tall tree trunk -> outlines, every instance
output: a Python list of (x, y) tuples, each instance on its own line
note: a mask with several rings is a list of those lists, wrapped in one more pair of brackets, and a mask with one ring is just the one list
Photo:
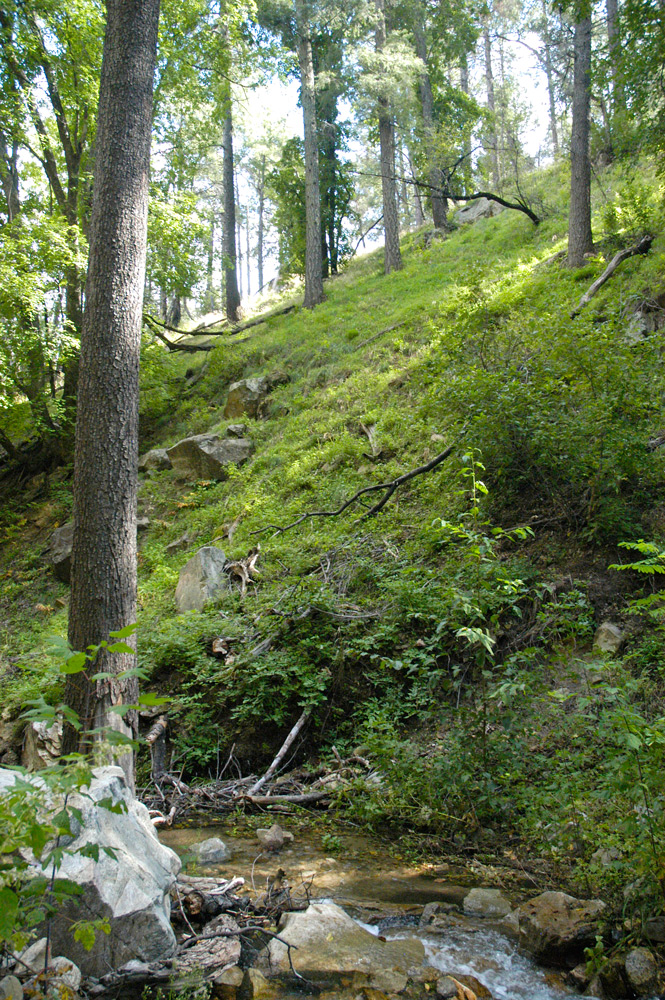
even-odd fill
[(403, 214), (404, 224), (407, 229), (411, 229), (411, 209), (407, 181), (407, 170), (405, 152), (403, 143), (400, 138), (398, 141), (398, 146), (400, 177), (400, 207)]
[[(74, 649), (83, 650), (136, 621), (136, 520), (138, 443), (139, 357), (145, 266), (153, 87), (160, 0), (107, 0), (107, 23), (105, 31), (97, 131), (96, 160), (85, 315), (82, 333), (76, 436), (74, 487), (74, 537), (69, 627), (69, 640)], [(133, 710), (121, 717), (112, 708), (137, 701), (138, 683), (135, 676), (116, 676), (136, 665), (136, 654), (99, 651), (92, 672), (107, 671), (115, 676), (91, 683), (83, 673), (67, 675), (65, 702), (79, 714), (83, 727), (81, 734), (67, 726), (63, 741), (63, 753), (89, 749), (89, 729), (117, 729), (127, 736), (136, 735), (137, 719)], [(133, 754), (127, 753), (119, 758), (131, 787), (134, 781)]]
[(7, 221), (12, 222), (18, 215), (20, 211), (19, 181), (18, 160), (19, 147), (17, 142), (8, 143), (0, 131), (0, 179), (5, 197), (7, 209)]
[(305, 199), (306, 221), (305, 285), (304, 308), (313, 308), (324, 300), (320, 194), (314, 71), (310, 31), (304, 0), (295, 0), (296, 17), (298, 29), (298, 55), (301, 87), (300, 95), (303, 112), (305, 156)]
[(241, 301), (243, 296), (243, 281), (242, 266), (243, 262), (242, 243), (242, 235), (240, 218), (241, 212), (241, 208), (238, 195), (237, 182), (236, 178), (236, 242), (237, 252), (236, 271), (238, 287), (238, 293)]
[(204, 308), (206, 312), (210, 312), (214, 311), (215, 305), (215, 298), (213, 284), (214, 256), (215, 222), (214, 210), (210, 212), (210, 234), (208, 246), (208, 250), (206, 274), (206, 288), (204, 302)]
[(492, 184), (495, 190), (500, 190), (501, 182), (496, 125), (496, 109), (491, 43), (488, 24), (486, 23), (483, 29), (484, 57), (484, 64), (487, 106), (491, 116), (488, 137), (491, 166), (491, 176)]
[(246, 244), (246, 258), (247, 298), (251, 297), (251, 287), (250, 268), (251, 262), (250, 239), (249, 208), (247, 207), (245, 212)]
[[(393, 116), (387, 97), (381, 96), (378, 100), (378, 116), (380, 147), (380, 165), (381, 173), (384, 233), (384, 270), (386, 274), (402, 268), (402, 263), (399, 240), (399, 221), (397, 207), (395, 172), (395, 133)], [(375, 0), (378, 19), (375, 31), (375, 45), (377, 53), (382, 51), (386, 41), (386, 32), (384, 0)]]
[(240, 298), (238, 283), (237, 253), (236, 246), (236, 208), (233, 151), (233, 129), (230, 91), (227, 96), (228, 108), (224, 123), (223, 144), (223, 185), (224, 219), (222, 247), (224, 276), (225, 280), (225, 306), (226, 316), (229, 322), (237, 322), (239, 318)]
[[(462, 173), (465, 192), (471, 191), (472, 173), (472, 155), (471, 138), (467, 131), (463, 141), (463, 151), (464, 157), (462, 167)], [(467, 55), (465, 51), (460, 58), (460, 88), (464, 94), (469, 95), (470, 91)]]
[(258, 281), (259, 291), (263, 290), (264, 280), (264, 209), (265, 185), (265, 156), (262, 155), (259, 176), (258, 199), (258, 223), (257, 246), (257, 257)]
[(420, 9), (416, 8), (414, 25), (414, 35), (416, 54), (423, 64), (424, 70), (420, 75), (419, 85), (429, 171), (428, 179), (430, 186), (430, 198), (432, 209), (434, 227), (444, 229), (448, 226), (447, 213), (447, 200), (443, 194), (443, 177), (441, 169), (436, 165), (437, 155), (435, 143), (434, 99), (428, 69), (428, 48)]
[(548, 4), (543, 0), (542, 6), (544, 19), (543, 24), (544, 60), (548, 93), (550, 131), (552, 139), (552, 149), (555, 159), (559, 156), (560, 150), (556, 112), (556, 106), (551, 47), (551, 39), (549, 27), (549, 15)]
[(612, 86), (612, 110), (614, 114), (621, 111), (625, 110), (625, 96), (620, 75), (620, 43), (618, 19), (619, 17), (618, 0), (606, 0), (606, 15)]
[(591, 34), (592, 30), (591, 16), (580, 18), (575, 26), (574, 45), (574, 72), (571, 147), (571, 189), (569, 221), (568, 267), (577, 268), (582, 265), (585, 253), (592, 251), (593, 245), (591, 226), (591, 207), (590, 196), (591, 174), (589, 147), (590, 121)]

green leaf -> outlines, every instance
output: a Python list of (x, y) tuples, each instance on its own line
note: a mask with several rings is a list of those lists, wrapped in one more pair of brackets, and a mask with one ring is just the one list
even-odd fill
[(139, 702), (143, 705), (151, 707), (157, 707), (168, 703), (170, 699), (166, 697), (161, 697), (148, 691), (147, 693), (139, 695)]
[(88, 659), (85, 653), (78, 652), (70, 656), (60, 667), (60, 672), (67, 675), (79, 673), (84, 670)]
[(108, 651), (112, 653), (123, 653), (132, 655), (136, 655), (136, 650), (127, 644), (123, 642), (117, 642), (108, 646)]
[(12, 934), (18, 913), (19, 903), (19, 899), (16, 893), (7, 887), (0, 890), (0, 941), (7, 941)]
[(139, 624), (135, 623), (116, 631), (111, 631), (109, 634), (111, 638), (122, 639), (126, 638), (131, 636), (136, 630)]

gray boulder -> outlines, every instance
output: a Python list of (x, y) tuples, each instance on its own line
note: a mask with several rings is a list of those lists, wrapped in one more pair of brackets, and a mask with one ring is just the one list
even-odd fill
[(186, 479), (203, 479), (224, 480), (229, 476), (225, 468), (230, 465), (241, 466), (253, 454), (254, 446), (249, 438), (234, 439), (222, 438), (214, 434), (202, 434), (183, 439), (167, 451), (168, 456), (177, 475)]
[(260, 414), (260, 408), (271, 389), (271, 382), (267, 377), (262, 376), (240, 380), (230, 385), (223, 416), (227, 419), (233, 419), (245, 416), (256, 419)]
[(490, 218), (499, 214), (505, 209), (500, 204), (485, 198), (480, 198), (468, 203), (457, 211), (454, 218), (457, 223), (472, 223), (482, 218)]
[(12, 975), (8, 975), (0, 979), (0, 1000), (23, 1000), (23, 989), (18, 979)]
[(181, 570), (175, 596), (178, 612), (183, 613), (192, 610), (200, 611), (208, 600), (230, 587), (229, 576), (224, 572), (227, 561), (223, 551), (213, 546), (204, 546), (196, 552)]
[(247, 424), (229, 424), (226, 429), (226, 436), (232, 438), (243, 438), (247, 433)]
[(158, 448), (149, 451), (139, 458), (138, 467), (139, 472), (156, 471), (164, 471), (172, 468), (172, 464), (166, 449)]
[(384, 941), (362, 928), (335, 904), (316, 903), (311, 905), (304, 911), (283, 914), (278, 926), (280, 941), (273, 939), (268, 946), (265, 963), (261, 963), (261, 971), (271, 975), (289, 976), (291, 972), (286, 942), (298, 949), (292, 951), (293, 963), (298, 973), (319, 986), (331, 988), (340, 985), (342, 980), (349, 980), (354, 988), (370, 987), (387, 992), (399, 992), (406, 987), (409, 970), (422, 965), (425, 956), (424, 945), (417, 939)]
[(639, 996), (647, 996), (656, 991), (658, 974), (657, 965), (653, 954), (646, 948), (638, 947), (629, 951), (625, 958), (625, 973), (631, 988)]
[(463, 906), (464, 912), (471, 916), (475, 916), (500, 919), (505, 917), (512, 911), (512, 906), (498, 889), (484, 888), (474, 888), (465, 896)]
[[(68, 843), (58, 877), (76, 882), (82, 891), (61, 905), (51, 930), (51, 951), (76, 964), (84, 975), (98, 977), (133, 960), (149, 962), (172, 956), (176, 949), (176, 940), (170, 921), (170, 892), (180, 867), (180, 861), (174, 852), (160, 844), (146, 808), (134, 798), (126, 785), (124, 773), (120, 767), (101, 767), (93, 770), (93, 777), (87, 790), (69, 796), (68, 807), (81, 811), (81, 822), (71, 816), (72, 838)], [(108, 918), (110, 934), (97, 933), (92, 951), (87, 952), (71, 933), (72, 923), (83, 918)], [(0, 770), (0, 793), (14, 783), (15, 774)], [(98, 860), (82, 856), (78, 851), (88, 845), (98, 845)], [(122, 808), (117, 814), (100, 805), (102, 799)], [(106, 847), (116, 855), (112, 858), (104, 851)], [(61, 805), (54, 801), (53, 808), (59, 810)]]
[(594, 645), (602, 652), (614, 654), (620, 650), (625, 638), (625, 633), (616, 625), (610, 622), (603, 622), (596, 631), (594, 638)]
[(562, 892), (548, 891), (521, 905), (515, 912), (519, 922), (518, 932), (521, 943), (533, 954), (537, 961), (547, 964), (566, 964), (572, 959), (581, 958), (585, 947), (594, 945), (605, 905), (601, 900), (579, 900)]
[(55, 576), (63, 582), (70, 583), (71, 559), (73, 543), (73, 533), (74, 527), (73, 523), (68, 523), (58, 528), (52, 533), (48, 545), (49, 559), (52, 565)]
[(225, 843), (220, 838), (212, 837), (193, 845), (191, 849), (197, 860), (201, 864), (205, 865), (222, 863), (230, 860), (232, 853)]
[(53, 764), (61, 754), (62, 725), (60, 721), (56, 721), (49, 726), (44, 720), (39, 722), (30, 722), (25, 726), (21, 759), (21, 765), (30, 771), (40, 770)]

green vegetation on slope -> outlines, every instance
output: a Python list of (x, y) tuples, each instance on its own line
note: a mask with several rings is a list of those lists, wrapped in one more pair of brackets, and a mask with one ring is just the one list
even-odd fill
[[(170, 445), (189, 434), (226, 428), (221, 416), (229, 383), (244, 376), (279, 373), (289, 377), (271, 395), (266, 419), (248, 422), (257, 453), (225, 482), (180, 483), (166, 471), (143, 481), (140, 509), (152, 519), (140, 552), (140, 656), (156, 688), (172, 697), (175, 750), (188, 775), (206, 774), (234, 743), (240, 764), (252, 770), (267, 762), (303, 706), (315, 706), (303, 754), (362, 745), (383, 774), (380, 786), (358, 788), (342, 805), (363, 822), (393, 821), (488, 845), (514, 835), (557, 862), (574, 860), (579, 879), (602, 879), (606, 888), (637, 881), (636, 895), (656, 906), (663, 840), (662, 612), (658, 603), (635, 608), (625, 657), (609, 660), (590, 647), (596, 625), (608, 611), (620, 614), (630, 577), (609, 569), (620, 541), (649, 537), (664, 544), (663, 450), (646, 445), (662, 432), (664, 379), (662, 333), (634, 334), (636, 312), (664, 291), (663, 193), (657, 182), (624, 184), (616, 174), (601, 178), (611, 197), (596, 219), (599, 256), (577, 273), (564, 268), (565, 206), (553, 203), (565, 183), (557, 167), (538, 177), (547, 212), (540, 227), (509, 211), (438, 240), (421, 231), (404, 240), (405, 270), (384, 278), (377, 254), (359, 260), (327, 286), (327, 301), (315, 310), (276, 318), (235, 340), (220, 340), (195, 387), (184, 377), (192, 356), (176, 360), (151, 343), (145, 346), (143, 415), (146, 445)], [(50, 579), (38, 556), (53, 527), (67, 518), (67, 485), (50, 484), (48, 498), (4, 513), (2, 616), (8, 626), (3, 694), (10, 711), (52, 680), (39, 648), (53, 631), (65, 632), (64, 586)], [(232, 558), (242, 558), (259, 539), (262, 546), (257, 586), (223, 597), (201, 613), (175, 614), (174, 595), (179, 570), (197, 546), (217, 544)], [(337, 517), (307, 519), (290, 531), (277, 531), (309, 511), (333, 510), (363, 486), (388, 481), (430, 460), (450, 443), (456, 450), (439, 468), (404, 485), (376, 518), (363, 519), (359, 504)], [(615, 250), (648, 230), (656, 236), (650, 256), (629, 259), (575, 321), (569, 314)], [(229, 638), (234, 657), (226, 663), (208, 655), (216, 636)], [(186, 552), (165, 550), (186, 531), (196, 540)], [(598, 847), (613, 851), (609, 868), (591, 859)]]

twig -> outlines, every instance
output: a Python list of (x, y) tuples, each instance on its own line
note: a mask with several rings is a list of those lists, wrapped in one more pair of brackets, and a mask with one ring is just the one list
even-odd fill
[(326, 791), (322, 792), (318, 791), (298, 794), (287, 794), (248, 796), (245, 797), (248, 802), (254, 805), (262, 806), (266, 806), (274, 804), (286, 803), (300, 805), (311, 803), (329, 797), (330, 793)]
[(286, 526), (270, 524), (249, 534), (259, 534), (269, 530), (283, 533), (298, 525), (309, 518), (320, 517), (333, 517), (338, 516), (363, 496), (373, 492), (384, 491), (384, 496), (364, 513), (359, 520), (375, 516), (385, 505), (398, 488), (415, 477), (431, 471), (448, 458), (454, 449), (455, 444), (449, 446), (442, 452), (429, 462), (401, 476), (390, 482), (378, 484), (366, 487), (358, 491), (337, 509), (332, 511), (315, 511), (304, 514)]
[(405, 320), (381, 330), (375, 334), (368, 338), (353, 346), (353, 350), (356, 350), (371, 343), (383, 335), (405, 325), (409, 321)]
[(247, 792), (248, 798), (254, 796), (273, 775), (286, 755), (290, 747), (310, 717), (312, 711), (311, 706), (305, 709), (287, 736), (281, 748), (268, 769), (265, 773)]
[(624, 261), (633, 256), (646, 254), (650, 250), (654, 237), (650, 235), (645, 235), (638, 243), (631, 247), (623, 250), (617, 253), (600, 277), (595, 281), (581, 298), (576, 309), (571, 312), (571, 318), (575, 318), (582, 309), (608, 280), (620, 265)]

